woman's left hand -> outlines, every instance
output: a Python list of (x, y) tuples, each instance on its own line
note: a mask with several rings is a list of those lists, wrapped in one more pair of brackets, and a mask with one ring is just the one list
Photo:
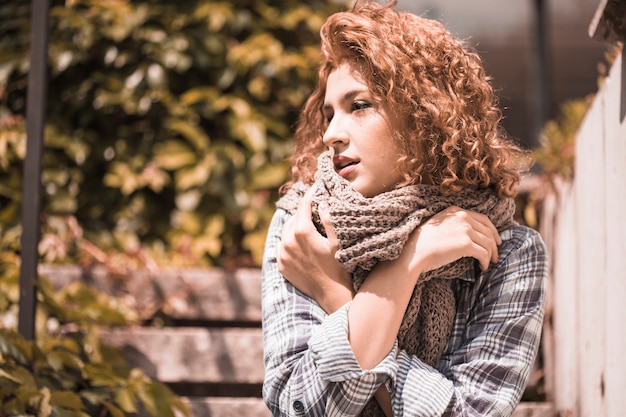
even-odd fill
[(334, 256), (338, 248), (338, 243), (336, 235), (332, 227), (329, 214), (327, 210), (320, 209), (320, 218), (328, 238), (318, 232), (312, 220), (312, 190), (309, 190), (302, 198), (295, 213), (285, 224), (282, 231), (281, 244), (278, 255), (278, 266), (281, 273), (288, 281), (302, 292), (315, 299), (322, 308), (329, 314), (335, 311), (353, 298), (354, 293), (350, 274), (340, 266)]

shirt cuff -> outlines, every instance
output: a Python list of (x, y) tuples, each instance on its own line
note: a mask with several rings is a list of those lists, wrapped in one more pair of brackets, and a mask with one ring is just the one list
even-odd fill
[(394, 380), (398, 367), (395, 360), (397, 348), (397, 340), (393, 348), (385, 358), (374, 369), (363, 371), (358, 363), (348, 339), (348, 316), (349, 302), (333, 313), (326, 317), (324, 321), (314, 332), (309, 342), (309, 347), (311, 354), (321, 378), (330, 382), (340, 382), (361, 377), (367, 374), (378, 374), (385, 375), (387, 381)]
[(437, 370), (426, 364), (414, 356), (409, 355), (404, 351), (400, 351), (397, 360), (399, 366), (396, 383), (397, 391), (392, 392), (392, 404), (394, 411), (394, 415), (411, 416), (441, 416), (447, 408), (454, 393), (454, 384)]

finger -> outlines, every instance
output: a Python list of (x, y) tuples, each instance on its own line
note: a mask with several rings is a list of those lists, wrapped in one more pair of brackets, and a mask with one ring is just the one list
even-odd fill
[(469, 234), (472, 244), (471, 250), (473, 251), (473, 257), (479, 261), (482, 270), (486, 270), (489, 266), (489, 262), (497, 262), (498, 257), (496, 244), (491, 235), (486, 235), (474, 229), (469, 232)]
[(313, 190), (309, 189), (302, 197), (294, 214), (294, 222), (295, 222), (293, 230), (294, 234), (301, 237), (308, 234), (314, 227), (312, 220), (312, 207)]
[(497, 229), (489, 219), (486, 215), (481, 214), (473, 212), (469, 212), (470, 216), (475, 222), (472, 226), (475, 230), (481, 233), (490, 239), (491, 245), (491, 260), (494, 264), (498, 262), (498, 247), (502, 242), (499, 233)]
[(497, 229), (488, 227), (485, 223), (477, 222), (473, 227), (474, 232), (481, 236), (474, 239), (478, 242), (490, 252), (490, 258), (491, 262), (496, 263), (498, 262), (498, 246), (501, 241)]
[(331, 217), (330, 212), (330, 208), (327, 202), (324, 201), (319, 204), (318, 208), (319, 212), (320, 220), (325, 231), (330, 246), (334, 253), (338, 248), (338, 238), (336, 233), (332, 225)]
[(474, 212), (470, 212), (474, 218), (488, 229), (490, 234), (491, 234), (498, 245), (502, 243), (499, 233), (496, 227), (486, 215)]
[(297, 212), (303, 217), (310, 219), (312, 218), (312, 207), (313, 191), (313, 187), (310, 187), (305, 193), (301, 199), (299, 203), (297, 208)]

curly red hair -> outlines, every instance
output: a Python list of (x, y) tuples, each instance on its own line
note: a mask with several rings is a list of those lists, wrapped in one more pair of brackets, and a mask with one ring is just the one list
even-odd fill
[(321, 139), (328, 125), (322, 111), (327, 80), (330, 73), (343, 62), (358, 64), (363, 79), (375, 100), (385, 104), (396, 111), (396, 119), (402, 120), (394, 135), (404, 152), (397, 166), (405, 180), (400, 186), (421, 182), (425, 177), (447, 194), (469, 187), (493, 187), (501, 197), (514, 197), (521, 177), (511, 155), (520, 149), (507, 140), (500, 126), (502, 115), (488, 77), (478, 54), (449, 32), (438, 22), (411, 14), (394, 10), (395, 0), (383, 6), (372, 2), (356, 2), (352, 10), (331, 15), (321, 29), (321, 48), (324, 60), (319, 70), (318, 84), (304, 106), (296, 131), (290, 181), (282, 187), (283, 192), (297, 181), (312, 183), (319, 154), (326, 149)]

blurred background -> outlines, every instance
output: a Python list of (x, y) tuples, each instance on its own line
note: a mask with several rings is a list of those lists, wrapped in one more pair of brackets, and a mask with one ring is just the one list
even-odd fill
[[(173, 4), (157, 1), (104, 0), (100, 1), (52, 0), (48, 41), (49, 73), (43, 165), (44, 227), (40, 251), (46, 262), (108, 263), (120, 269), (157, 264), (223, 266), (258, 266), (277, 188), (286, 178), (291, 135), (299, 111), (314, 83), (319, 60), (318, 31), (326, 15), (346, 7), (345, 1), (317, 0), (303, 4), (293, 0), (224, 2), (203, 0)], [(509, 134), (529, 149), (538, 149), (544, 124), (557, 116), (561, 103), (593, 94), (605, 69), (605, 44), (589, 39), (588, 26), (597, 5), (594, 0), (534, 0), (507, 2), (481, 0), (476, 2), (404, 0), (397, 7), (440, 20), (479, 51), (493, 80), (505, 118), (503, 123)], [(25, 121), (29, 42), (29, 1), (17, 0), (0, 5), (0, 219), (7, 240), (18, 236), (22, 162), (25, 151)], [(553, 162), (558, 166), (566, 155)]]
[(554, 118), (563, 102), (584, 97), (595, 92), (598, 87), (598, 76), (607, 70), (603, 65), (607, 45), (592, 39), (587, 32), (598, 5), (597, 0), (532, 0), (512, 1), (482, 0), (467, 2), (452, 0), (433, 1), (423, 0), (400, 0), (399, 5), (409, 11), (439, 20), (450, 30), (476, 48), (480, 54), (497, 90), (505, 117), (503, 124), (510, 135), (529, 147), (539, 147), (539, 133), (548, 119)]
[[(287, 179), (292, 134), (301, 106), (315, 84), (319, 54), (319, 30), (326, 16), (349, 6), (342, 0), (194, 0), (179, 2), (160, 0), (51, 0), (47, 28), (31, 26), (31, 0), (0, 1), (0, 412), (12, 409), (13, 415), (78, 416), (177, 416), (185, 409), (177, 395), (183, 395), (196, 416), (268, 415), (261, 398), (262, 362), (260, 271), (264, 240), (281, 184)], [(602, 411), (606, 394), (624, 391), (626, 335), (612, 320), (623, 318), (625, 256), (623, 210), (625, 206), (623, 143), (626, 93), (615, 81), (593, 102), (613, 62), (619, 62), (623, 44), (592, 39), (588, 31), (599, 3), (613, 7), (618, 39), (624, 39), (626, 8), (624, 0), (400, 0), (398, 8), (436, 19), (478, 51), (500, 99), (507, 133), (530, 151), (536, 162), (516, 201), (519, 221), (540, 230), (555, 260), (549, 285), (560, 300), (548, 302), (542, 347), (523, 402), (536, 402), (532, 409), (522, 407), (516, 416), (570, 416), (583, 405), (587, 416), (622, 415)], [(41, 237), (34, 243), (40, 276), (26, 283), (37, 287), (36, 311), (28, 318), (37, 328), (37, 346), (26, 343), (15, 331), (23, 287), (19, 286), (24, 182), (36, 174), (24, 168), (27, 143), (27, 102), (32, 30), (47, 33), (47, 91), (38, 98), (45, 106), (41, 185)], [(104, 339), (125, 349), (124, 356), (100, 342), (99, 333), (108, 327), (124, 329)], [(582, 168), (574, 179), (576, 147), (585, 156), (576, 162)], [(620, 106), (620, 121), (611, 113)], [(611, 366), (618, 355), (622, 365)], [(126, 359), (136, 368), (122, 366)]]

